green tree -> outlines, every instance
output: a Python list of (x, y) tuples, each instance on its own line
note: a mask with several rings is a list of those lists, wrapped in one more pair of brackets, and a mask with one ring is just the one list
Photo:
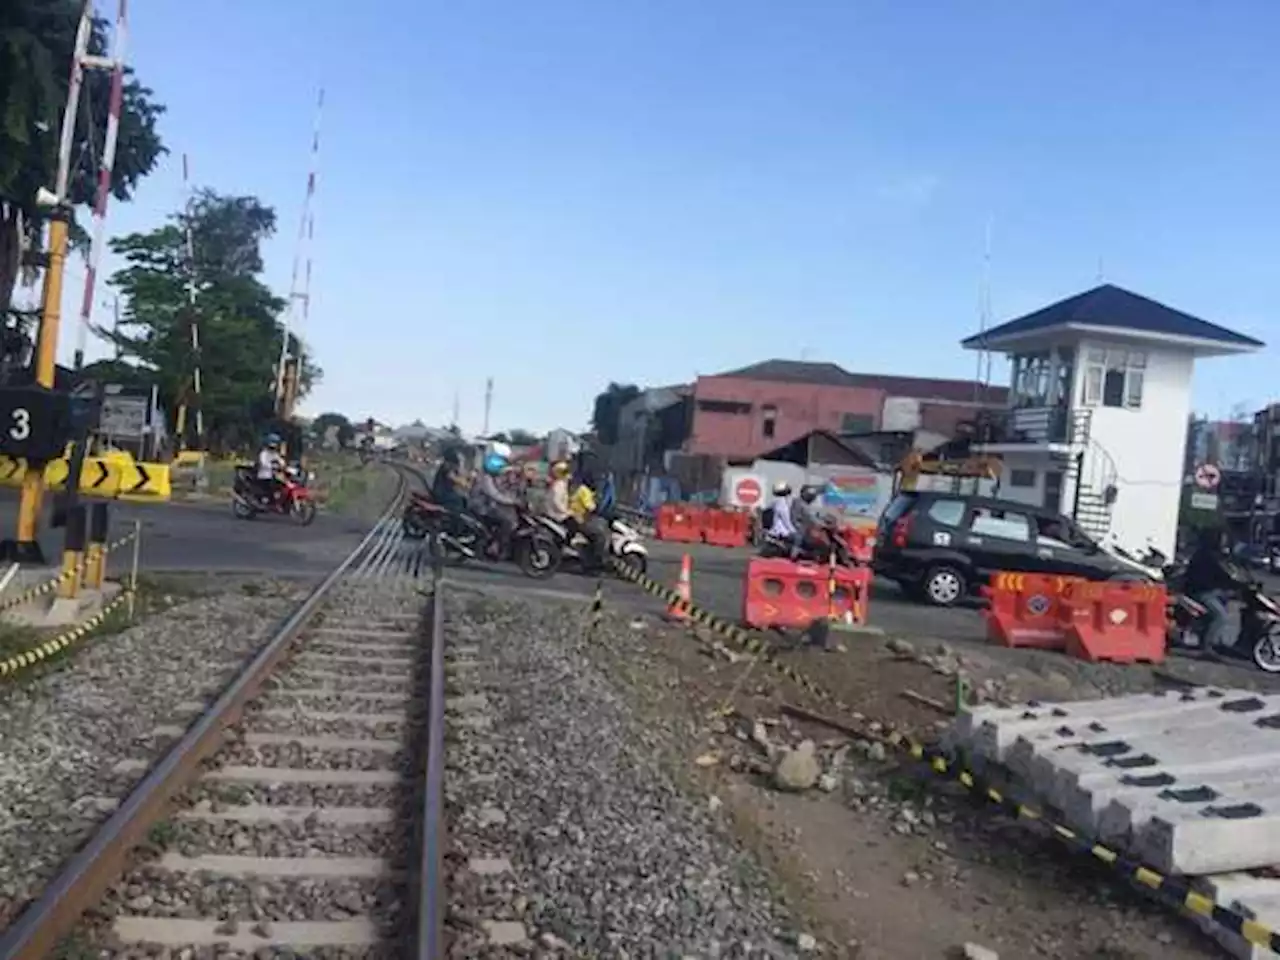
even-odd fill
[(516, 428), (509, 431), (509, 441), (513, 446), (522, 447), (532, 446), (539, 442), (539, 438), (534, 434), (527, 430)]
[[(123, 299), (119, 332), (99, 327), (97, 333), (117, 345), (125, 361), (143, 370), (157, 385), (163, 402), (170, 411), (190, 395), (194, 358), (190, 343), (191, 308), (186, 284), (190, 276), (196, 290), (194, 312), (200, 326), (202, 399), (207, 438), (213, 448), (250, 444), (273, 419), (274, 370), (284, 332), (279, 319), (287, 303), (272, 293), (261, 280), (261, 243), (275, 231), (275, 212), (254, 197), (224, 196), (202, 189), (188, 209), (173, 216), (170, 223), (149, 232), (113, 239), (111, 249), (127, 263), (111, 280)], [(305, 396), (321, 374), (304, 350), (299, 397)], [(185, 230), (190, 225), (195, 261), (187, 260)], [(291, 350), (298, 350), (298, 340), (291, 336)]]
[(623, 406), (640, 395), (642, 391), (635, 385), (611, 382), (606, 389), (595, 398), (591, 422), (592, 427), (601, 443), (610, 446), (617, 442), (619, 415)]
[(312, 421), (311, 431), (318, 440), (323, 440), (331, 428), (336, 428), (336, 438), (340, 447), (347, 448), (352, 442), (354, 438), (354, 428), (348, 418), (341, 414), (334, 412), (327, 412), (319, 415)]
[[(38, 188), (55, 186), (58, 144), (77, 29), (83, 3), (78, 0), (1, 0), (0, 5), (0, 320), (8, 316), (14, 289), (19, 278), (18, 255), (23, 234), (33, 243), (39, 237), (39, 222), (33, 200)], [(138, 83), (127, 70), (111, 186), (114, 199), (127, 202), (139, 181), (152, 171), (165, 149), (155, 127), (164, 107), (154, 102), (152, 91)], [(85, 71), (67, 194), (73, 206), (84, 207), (93, 203), (108, 107), (110, 74), (102, 70)], [(107, 54), (107, 23), (100, 19), (94, 21), (89, 50), (93, 55)]]

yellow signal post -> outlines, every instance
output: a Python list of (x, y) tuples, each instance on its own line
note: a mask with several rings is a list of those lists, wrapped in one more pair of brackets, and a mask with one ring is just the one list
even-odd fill
[[(55, 362), (62, 293), (62, 284), (67, 247), (69, 209), (60, 203), (50, 211), (48, 266), (45, 273), (42, 295), (42, 312), (37, 341), (34, 373), (36, 384), (46, 388), (53, 388), (55, 378)], [(19, 507), (16, 537), (17, 561), (31, 563), (42, 563), (44, 558), (37, 539), (37, 530), (44, 488), (43, 470), (29, 468), (23, 477)]]
[(57, 591), (59, 597), (74, 598), (78, 595), (81, 584), (81, 564), (83, 563), (86, 537), (86, 508), (82, 503), (67, 512), (65, 544), (62, 561), (62, 578)]
[(89, 506), (88, 534), (85, 557), (84, 585), (91, 589), (101, 589), (104, 580), (106, 561), (106, 544), (109, 528), (108, 503), (95, 503)]

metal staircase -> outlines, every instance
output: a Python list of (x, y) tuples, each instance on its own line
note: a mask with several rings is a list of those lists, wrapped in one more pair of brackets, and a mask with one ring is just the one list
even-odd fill
[(1081, 451), (1071, 456), (1065, 473), (1070, 486), (1077, 491), (1074, 498), (1074, 518), (1082, 531), (1096, 539), (1102, 539), (1110, 532), (1118, 477), (1118, 470), (1114, 460), (1105, 448), (1091, 437), (1086, 437)]

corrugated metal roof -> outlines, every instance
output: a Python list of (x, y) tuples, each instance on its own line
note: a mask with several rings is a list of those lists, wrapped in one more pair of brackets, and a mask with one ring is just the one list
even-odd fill
[[(975, 397), (975, 381), (871, 374), (852, 373), (833, 363), (817, 363), (777, 359), (771, 359), (736, 370), (713, 375), (717, 377), (815, 385), (820, 386), (859, 387), (883, 390), (893, 396), (971, 403)], [(984, 401), (1003, 403), (1007, 397), (1007, 387), (987, 386), (982, 393)]]

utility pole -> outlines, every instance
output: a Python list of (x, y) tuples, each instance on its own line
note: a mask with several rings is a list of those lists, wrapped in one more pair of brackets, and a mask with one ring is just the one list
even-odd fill
[[(37, 385), (51, 389), (55, 381), (55, 363), (70, 210), (67, 204), (67, 194), (78, 107), (85, 68), (95, 66), (88, 54), (92, 23), (90, 3), (86, 2), (78, 25), (70, 73), (69, 86), (60, 135), (56, 180), (52, 194), (42, 188), (36, 202), (49, 210), (48, 253), (42, 292), (41, 315), (34, 358), (34, 374)], [(15, 542), (6, 549), (11, 559), (21, 563), (43, 563), (44, 558), (37, 539), (37, 529), (44, 491), (43, 470), (29, 470), (23, 475)], [(124, 0), (119, 0), (121, 4), (115, 40), (118, 53), (123, 51)], [(119, 112), (113, 84), (113, 104)]]
[[(187, 275), (186, 284), (190, 325), (190, 341), (192, 353), (191, 406), (194, 410), (195, 428), (195, 446), (198, 451), (204, 447), (204, 427), (202, 407), (202, 394), (199, 323), (197, 308), (196, 266), (193, 235), (194, 197), (190, 184), (188, 156), (185, 152), (182, 157), (182, 169), (184, 193), (186, 197), (185, 208), (185, 255)], [(187, 449), (186, 438), (186, 427), (188, 404), (187, 395), (185, 389), (176, 413), (175, 429), (179, 451)]]
[[(993, 225), (993, 216), (988, 216), (985, 232), (983, 263), (979, 302), (980, 337), (986, 333), (991, 321), (991, 299), (990, 295), (991, 273), (991, 256)], [(985, 343), (980, 343), (977, 360), (974, 397), (975, 403), (980, 402), (984, 395), (984, 388), (990, 381), (991, 363), (990, 353), (985, 349)]]
[(482, 436), (489, 437), (491, 407), (493, 395), (493, 378), (489, 377), (486, 381), (486, 387), (485, 391)]
[(452, 411), (452, 425), (456, 428), (460, 429), (459, 421), (460, 415), (460, 398), (458, 390), (456, 388), (454, 392)]

